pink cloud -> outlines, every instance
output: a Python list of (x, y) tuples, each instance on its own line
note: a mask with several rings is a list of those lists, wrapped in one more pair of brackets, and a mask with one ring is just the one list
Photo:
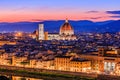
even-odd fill
[(113, 19), (115, 20), (118, 18), (109, 17), (112, 15), (110, 14), (105, 13), (105, 11), (102, 11), (90, 13), (86, 13), (78, 11), (64, 11), (66, 10), (61, 11), (57, 11), (53, 10), (51, 12), (48, 8), (48, 10), (43, 10), (43, 9), (41, 10), (36, 11), (38, 10), (31, 10), (33, 11), (29, 10), (25, 11), (26, 10), (22, 10), (18, 11), (20, 10), (13, 12), (15, 11), (11, 11), (7, 10), (9, 11), (4, 11), (0, 12), (0, 21), (3, 22), (13, 22), (24, 21), (28, 21), (43, 20), (59, 20), (69, 18), (67, 19), (76, 20), (83, 20), (88, 19), (86, 20), (100, 21)]

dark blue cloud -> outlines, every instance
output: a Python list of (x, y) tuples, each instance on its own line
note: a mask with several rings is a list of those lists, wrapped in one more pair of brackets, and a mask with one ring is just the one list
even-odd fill
[(118, 11), (106, 11), (106, 13), (111, 14), (120, 14), (120, 10), (116, 10)]
[(116, 18), (120, 18), (120, 16), (111, 16), (109, 17)]
[(88, 11), (85, 13), (98, 13), (100, 11)]
[(92, 17), (89, 19), (99, 19), (103, 17), (101, 17)]

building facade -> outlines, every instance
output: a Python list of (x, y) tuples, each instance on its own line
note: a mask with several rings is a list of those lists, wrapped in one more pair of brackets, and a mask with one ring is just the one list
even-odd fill
[(59, 56), (55, 58), (55, 69), (58, 70), (67, 71), (80, 72), (84, 72), (92, 70), (91, 69), (91, 61), (83, 59), (77, 58), (74, 59), (70, 56)]
[(39, 32), (38, 36), (39, 41), (40, 40), (44, 40), (44, 24), (39, 24), (38, 34)]
[(116, 48), (116, 50), (107, 51), (103, 49), (101, 50), (95, 53), (98, 53), (96, 54), (91, 54), (93, 53), (87, 54), (82, 54), (78, 56), (81, 58), (87, 59), (91, 61), (91, 67), (93, 72), (96, 71), (94, 72), (102, 73), (113, 74), (114, 73), (115, 75), (117, 70), (117, 74), (120, 74), (118, 70), (119, 68), (120, 57), (119, 56), (119, 52)]

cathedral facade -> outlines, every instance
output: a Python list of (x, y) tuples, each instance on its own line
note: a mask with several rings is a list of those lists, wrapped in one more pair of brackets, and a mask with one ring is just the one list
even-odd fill
[(64, 24), (60, 27), (59, 33), (52, 33), (44, 32), (44, 25), (43, 24), (39, 24), (39, 27), (37, 31), (36, 29), (36, 38), (39, 40), (76, 40), (77, 38), (74, 34), (74, 30), (72, 26), (70, 24), (67, 19), (66, 19)]

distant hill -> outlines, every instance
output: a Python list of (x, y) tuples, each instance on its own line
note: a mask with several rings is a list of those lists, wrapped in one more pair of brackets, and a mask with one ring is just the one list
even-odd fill
[[(60, 27), (64, 22), (64, 20), (55, 20), (57, 21), (53, 20), (46, 20), (48, 21), (38, 22), (23, 22), (7, 23), (0, 23), (0, 32), (7, 31), (11, 32), (12, 30), (12, 32), (15, 31), (19, 31), (32, 32), (38, 28), (38, 24), (43, 23), (44, 23), (44, 25), (45, 31), (54, 32), (58, 32), (60, 28)], [(83, 20), (75, 21), (71, 20), (69, 21), (70, 23), (74, 28), (75, 32), (116, 32), (120, 31), (120, 20), (111, 20), (99, 22), (94, 22), (87, 20)]]
[[(109, 23), (102, 26), (105, 32), (106, 31), (115, 32), (120, 31), (120, 20), (116, 21), (114, 21)], [(102, 29), (102, 28), (101, 27), (101, 29)]]

